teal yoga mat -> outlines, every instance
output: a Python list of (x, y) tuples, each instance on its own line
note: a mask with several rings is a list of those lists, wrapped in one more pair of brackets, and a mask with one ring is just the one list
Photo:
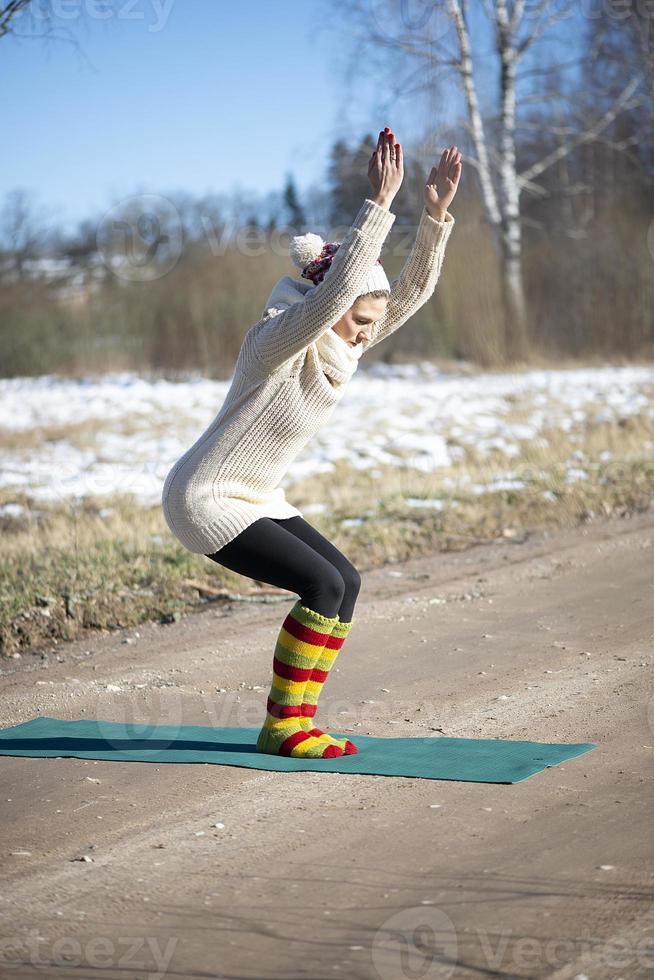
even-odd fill
[[(66, 720), (45, 716), (39, 716), (29, 721), (0, 731), (0, 755), (42, 757), (67, 757), (161, 763), (206, 763), (278, 771), (320, 771), (494, 783), (517, 783), (542, 770), (590, 751), (598, 743), (549, 743), (503, 739), (477, 739), (442, 737), (378, 737), (348, 733), (360, 749), (357, 754), (330, 759), (305, 760), (264, 754), (256, 752), (257, 728), (157, 725), (96, 720)], [(335, 737), (345, 737), (344, 733), (329, 732)]]

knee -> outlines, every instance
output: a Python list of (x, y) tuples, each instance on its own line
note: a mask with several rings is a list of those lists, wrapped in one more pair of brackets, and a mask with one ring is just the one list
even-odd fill
[(340, 604), (346, 593), (347, 589), (347, 584), (341, 572), (337, 568), (332, 568), (330, 574), (326, 575), (323, 580), (323, 590), (336, 605)]
[(361, 586), (361, 577), (358, 571), (353, 565), (349, 564), (340, 570), (341, 575), (344, 582), (345, 590), (345, 594), (351, 597), (358, 596)]
[(310, 589), (311, 593), (321, 597), (331, 607), (337, 608), (346, 594), (346, 584), (339, 570), (334, 566), (325, 563), (320, 569), (320, 573), (315, 577)]

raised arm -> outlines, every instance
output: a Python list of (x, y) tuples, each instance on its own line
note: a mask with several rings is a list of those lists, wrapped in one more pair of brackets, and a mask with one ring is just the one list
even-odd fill
[(411, 251), (398, 277), (391, 281), (391, 294), (384, 313), (372, 326), (370, 341), (362, 340), (364, 352), (393, 333), (409, 319), (434, 293), (440, 274), (447, 242), (455, 222), (451, 214), (447, 211), (442, 220), (434, 220), (424, 207)]
[(371, 156), (368, 167), (368, 173), (372, 188), (371, 197), (366, 199), (334, 256), (328, 275), (307, 293), (303, 299), (258, 325), (253, 332), (254, 354), (268, 371), (274, 370), (287, 360), (306, 348), (341, 318), (363, 292), (368, 275), (380, 254), (382, 246), (396, 217), (389, 209), (403, 178), (402, 154), (391, 149), (394, 138), (392, 133), (380, 132), (377, 148)]
[(364, 352), (393, 333), (409, 319), (433, 294), (440, 275), (447, 243), (455, 222), (454, 217), (447, 209), (457, 191), (461, 170), (460, 154), (454, 146), (443, 151), (438, 168), (433, 166), (424, 189), (424, 205), (412, 249), (398, 277), (391, 281), (391, 294), (385, 312), (372, 327), (370, 341), (363, 340)]

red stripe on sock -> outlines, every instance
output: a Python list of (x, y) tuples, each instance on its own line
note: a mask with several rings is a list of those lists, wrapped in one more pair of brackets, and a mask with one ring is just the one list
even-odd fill
[(303, 703), (300, 707), (300, 714), (304, 717), (310, 718), (314, 716), (317, 709), (317, 705), (307, 703)]
[(308, 732), (301, 729), (287, 737), (280, 745), (278, 752), (283, 755), (289, 755), (294, 747), (306, 739), (311, 737)]
[[(345, 739), (344, 745), (342, 746), (343, 750), (343, 754), (354, 754), (358, 753), (358, 748), (349, 739)], [(318, 728), (314, 728), (309, 730), (309, 734), (318, 737), (327, 733)]]
[(329, 675), (329, 670), (321, 670), (317, 668), (313, 668), (311, 675), (311, 680), (324, 683)]
[(273, 669), (276, 674), (282, 678), (297, 681), (303, 681), (308, 680), (312, 673), (312, 668), (303, 668), (284, 663), (275, 656), (273, 658)]
[(327, 649), (339, 649), (343, 644), (345, 640), (345, 637), (341, 637), (331, 634), (330, 634), (327, 641), (325, 645)]
[(286, 705), (280, 704), (268, 697), (267, 704), (267, 710), (270, 715), (277, 718), (298, 717), (302, 715), (302, 709), (300, 705)]
[(289, 613), (283, 624), (285, 630), (300, 641), (323, 648), (331, 634), (326, 632), (320, 632), (306, 626), (297, 620)]

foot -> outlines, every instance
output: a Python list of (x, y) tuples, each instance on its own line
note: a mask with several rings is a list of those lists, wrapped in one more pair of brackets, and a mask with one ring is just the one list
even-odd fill
[(357, 746), (347, 738), (337, 739), (313, 725), (313, 718), (302, 716), (298, 719), (304, 730), (314, 737), (322, 738), (342, 749), (343, 754), (354, 754), (358, 752)]
[(281, 755), (297, 758), (334, 758), (345, 754), (344, 750), (336, 741), (325, 735), (317, 736), (303, 727), (297, 718), (281, 719), (267, 718), (257, 738), (256, 748), (258, 752)]

